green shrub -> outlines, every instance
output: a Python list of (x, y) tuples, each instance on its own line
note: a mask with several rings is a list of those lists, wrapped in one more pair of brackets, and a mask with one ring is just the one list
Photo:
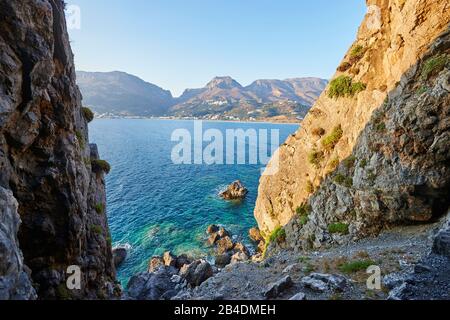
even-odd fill
[(92, 170), (97, 173), (104, 172), (107, 174), (109, 174), (111, 169), (111, 167), (109, 163), (107, 161), (98, 159), (93, 159), (95, 160), (91, 160)]
[(334, 158), (329, 162), (328, 166), (330, 170), (335, 170), (339, 165), (339, 159), (340, 158), (336, 157)]
[(310, 164), (312, 164), (315, 168), (319, 168), (321, 163), (324, 159), (324, 155), (322, 151), (313, 150), (308, 156), (308, 160)]
[(330, 82), (330, 88), (329, 86), (328, 96), (331, 98), (348, 97), (352, 97), (356, 94), (366, 89), (366, 84), (359, 82), (354, 83), (351, 77), (345, 75), (341, 75)]
[(352, 65), (348, 62), (342, 62), (337, 69), (337, 71), (344, 72), (351, 68)]
[(306, 224), (309, 220), (309, 217), (308, 217), (312, 210), (311, 206), (306, 204), (301, 204), (296, 210), (299, 220), (299, 224), (302, 226)]
[(333, 234), (340, 234), (347, 235), (349, 232), (349, 225), (344, 223), (333, 223), (328, 226), (328, 231)]
[(105, 211), (105, 205), (103, 203), (99, 203), (94, 206), (94, 207), (97, 213), (99, 214), (103, 214)]
[(350, 52), (350, 60), (353, 64), (354, 63), (358, 61), (363, 57), (367, 50), (366, 48), (365, 48), (361, 45), (355, 45)]
[(286, 233), (284, 229), (280, 226), (278, 227), (272, 231), (272, 232), (269, 236), (268, 241), (265, 242), (267, 243), (272, 243), (275, 241), (279, 243), (284, 242), (286, 237)]
[(94, 114), (91, 109), (90, 109), (87, 107), (82, 107), (82, 113), (87, 122), (92, 122), (94, 118)]
[(313, 193), (314, 193), (314, 186), (312, 182), (311, 181), (307, 181), (305, 188), (305, 191), (310, 194)]
[(343, 135), (343, 131), (341, 125), (340, 125), (336, 127), (335, 127), (331, 133), (322, 140), (322, 145), (325, 149), (329, 151), (335, 148), (335, 147), (342, 137)]
[(429, 90), (428, 89), (426, 86), (422, 86), (416, 90), (416, 94), (421, 95)]
[(339, 173), (334, 177), (333, 181), (338, 184), (344, 186), (348, 188), (350, 188), (353, 186), (353, 182), (352, 178), (344, 176), (343, 174)]
[(380, 122), (376, 124), (375, 125), (375, 130), (379, 132), (382, 132), (386, 130), (386, 124), (384, 122)]
[(442, 54), (430, 58), (425, 62), (422, 68), (421, 76), (423, 80), (428, 80), (431, 76), (435, 75), (441, 71), (446, 65), (450, 63), (450, 56), (447, 54)]
[(78, 142), (81, 149), (84, 149), (85, 147), (85, 139), (83, 133), (80, 131), (76, 131), (76, 137)]
[(338, 268), (341, 272), (349, 274), (350, 273), (354, 273), (360, 271), (367, 270), (367, 268), (377, 263), (372, 260), (368, 259), (363, 259), (365, 260), (358, 260), (350, 262), (345, 263)]
[(366, 159), (362, 159), (359, 164), (360, 168), (364, 168), (363, 169), (367, 166), (368, 162)]
[(353, 168), (356, 161), (356, 157), (355, 156), (351, 156), (349, 157), (343, 161), (345, 166), (346, 166), (347, 169), (349, 169)]
[(91, 225), (91, 230), (95, 233), (99, 235), (103, 233), (103, 230), (101, 226), (97, 225)]

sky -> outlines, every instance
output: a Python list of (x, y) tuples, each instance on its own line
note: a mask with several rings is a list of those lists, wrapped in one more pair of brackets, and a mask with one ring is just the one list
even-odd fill
[(77, 5), (80, 10), (80, 20), (70, 20), (80, 22), (80, 28), (68, 28), (77, 70), (90, 71), (124, 71), (171, 91), (174, 96), (179, 96), (185, 89), (202, 87), (215, 76), (230, 76), (245, 86), (258, 79), (281, 79), (312, 76), (330, 79), (348, 48), (355, 39), (358, 27), (366, 12), (365, 0), (132, 0), (67, 0), (68, 5)]

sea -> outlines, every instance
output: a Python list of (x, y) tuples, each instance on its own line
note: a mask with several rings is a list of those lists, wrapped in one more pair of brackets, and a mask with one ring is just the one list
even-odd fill
[[(248, 230), (257, 225), (253, 215), (260, 176), (265, 163), (251, 161), (252, 157), (250, 153), (265, 147), (275, 149), (299, 128), (296, 124), (284, 124), (205, 121), (201, 122), (178, 120), (140, 119), (95, 119), (90, 125), (90, 141), (97, 144), (101, 157), (111, 164), (112, 170), (106, 177), (107, 201), (107, 212), (113, 246), (126, 246), (129, 250), (127, 258), (117, 271), (119, 279), (124, 287), (132, 275), (146, 271), (150, 257), (169, 251), (178, 254), (185, 253), (192, 257), (210, 259), (213, 249), (206, 244), (206, 227), (211, 224), (222, 225), (233, 234), (236, 239), (249, 245)], [(217, 134), (222, 133), (223, 138), (214, 140), (223, 144), (224, 164), (195, 161), (194, 137), (198, 135), (199, 123), (202, 129), (201, 134), (208, 132)], [(255, 140), (245, 139), (245, 161), (226, 161), (226, 153), (233, 152), (233, 148), (226, 149), (226, 134), (240, 129), (246, 132), (257, 132), (258, 140), (255, 147)], [(225, 201), (218, 196), (219, 192), (235, 180), (239, 180), (250, 190), (244, 201)], [(191, 154), (193, 160), (182, 163), (172, 155), (182, 141), (181, 136), (185, 137), (182, 146), (192, 145)], [(199, 146), (204, 150), (211, 141), (203, 141)], [(271, 139), (271, 132), (278, 133), (279, 139)], [(267, 132), (268, 139), (259, 139), (260, 135)], [(185, 156), (190, 153), (187, 149), (181, 153), (174, 153)], [(239, 148), (236, 142), (234, 153), (238, 152)], [(212, 155), (220, 155), (217, 150)]]

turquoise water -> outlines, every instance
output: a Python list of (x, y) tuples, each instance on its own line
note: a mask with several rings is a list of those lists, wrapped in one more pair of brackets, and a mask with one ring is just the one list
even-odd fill
[[(177, 143), (171, 141), (171, 134), (176, 129), (183, 128), (193, 132), (193, 121), (99, 119), (90, 124), (90, 140), (98, 145), (101, 156), (112, 164), (112, 172), (106, 177), (107, 191), (108, 217), (114, 245), (131, 245), (128, 258), (118, 271), (118, 276), (124, 285), (132, 274), (146, 270), (149, 258), (155, 255), (160, 255), (165, 251), (170, 250), (177, 254), (185, 253), (197, 257), (206, 257), (212, 250), (205, 245), (205, 230), (210, 223), (221, 224), (247, 243), (247, 230), (256, 225), (253, 215), (260, 172), (263, 165), (174, 165), (171, 160), (172, 149)], [(280, 144), (291, 134), (295, 132), (299, 126), (256, 123), (203, 122), (204, 130), (211, 128), (218, 129), (223, 133), (227, 129), (280, 129)], [(248, 198), (241, 202), (225, 202), (216, 195), (223, 187), (239, 178), (249, 190)]]

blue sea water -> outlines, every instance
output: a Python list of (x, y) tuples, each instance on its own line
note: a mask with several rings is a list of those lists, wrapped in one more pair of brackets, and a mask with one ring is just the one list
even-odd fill
[[(101, 157), (109, 162), (112, 167), (111, 173), (106, 177), (108, 212), (108, 218), (114, 245), (127, 245), (131, 247), (126, 261), (118, 270), (118, 278), (124, 286), (132, 275), (146, 270), (149, 259), (155, 255), (159, 255), (169, 250), (177, 254), (186, 253), (195, 257), (207, 257), (212, 251), (205, 244), (205, 230), (209, 224), (221, 224), (244, 241), (248, 242), (247, 235), (248, 229), (256, 225), (253, 213), (262, 165), (176, 165), (172, 163), (171, 156), (172, 148), (178, 143), (171, 141), (172, 131), (183, 128), (193, 133), (194, 121), (158, 120), (98, 119), (90, 124), (90, 140), (98, 145)], [(278, 129), (280, 134), (279, 144), (298, 129), (297, 125), (257, 123), (211, 122), (203, 122), (204, 130), (212, 128), (218, 129), (225, 134), (225, 129)], [(229, 184), (239, 178), (249, 190), (247, 198), (241, 202), (228, 202), (218, 198), (218, 192)]]

